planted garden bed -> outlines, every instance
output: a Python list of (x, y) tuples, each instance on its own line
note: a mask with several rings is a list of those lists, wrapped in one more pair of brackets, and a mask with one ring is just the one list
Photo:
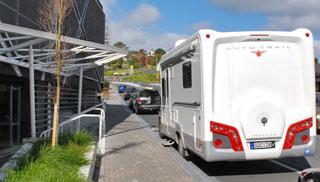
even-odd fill
[(59, 181), (64, 182), (83, 181), (83, 182), (87, 181), (86, 177), (80, 175), (80, 167), (89, 163), (89, 161), (85, 157), (86, 152), (90, 149), (90, 145), (93, 141), (91, 135), (84, 131), (79, 132), (73, 135), (63, 136), (60, 140), (60, 145), (54, 148), (51, 147), (49, 142), (45, 143), (41, 148), (38, 157), (35, 159), (29, 159), (26, 164), (22, 169), (9, 171), (5, 181), (8, 182), (23, 182), (27, 181), (40, 182), (48, 182)]

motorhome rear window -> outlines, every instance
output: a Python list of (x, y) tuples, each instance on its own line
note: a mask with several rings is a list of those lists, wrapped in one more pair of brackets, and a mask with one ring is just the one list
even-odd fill
[(191, 61), (184, 63), (183, 66), (183, 88), (191, 88), (192, 86), (192, 74), (191, 69), (192, 71), (191, 67), (192, 69), (191, 65)]

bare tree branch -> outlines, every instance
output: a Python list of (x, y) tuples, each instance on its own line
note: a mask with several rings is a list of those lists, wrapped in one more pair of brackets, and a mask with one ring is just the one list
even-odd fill
[(67, 49), (68, 47), (62, 43), (62, 38), (64, 21), (66, 16), (70, 13), (70, 10), (73, 4), (71, 0), (45, 0), (43, 6), (40, 10), (40, 19), (42, 23), (43, 28), (48, 32), (55, 33), (56, 37), (55, 42), (55, 54), (54, 59), (56, 63), (55, 77), (56, 79), (56, 87), (55, 92), (53, 96), (54, 108), (52, 132), (52, 147), (56, 146), (58, 143), (58, 134), (59, 112), (60, 108), (61, 86), (61, 73), (63, 69), (63, 60), (67, 59), (70, 56), (66, 53), (62, 53), (62, 49)]

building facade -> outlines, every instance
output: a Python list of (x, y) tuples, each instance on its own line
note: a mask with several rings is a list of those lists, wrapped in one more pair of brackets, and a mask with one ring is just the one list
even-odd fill
[[(29, 72), (27, 68), (0, 62), (0, 148), (14, 145), (20, 142), (22, 138), (30, 137), (30, 117)], [(63, 34), (67, 36), (103, 44), (105, 33), (105, 15), (101, 3), (97, 0), (72, 0), (72, 6), (65, 20)], [(44, 31), (44, 27), (41, 21), (41, 11), (47, 1), (45, 0), (0, 0), (0, 22)], [(39, 71), (35, 71), (35, 94), (36, 128), (37, 136), (44, 130), (51, 126), (54, 93), (56, 80), (54, 75), (52, 74)], [(94, 68), (84, 70), (82, 102), (82, 110), (98, 104), (99, 100), (97, 96), (103, 85), (103, 66), (99, 66)], [(78, 104), (78, 90), (79, 76), (76, 75), (68, 77), (62, 77), (63, 83), (61, 105), (61, 120), (65, 119), (64, 115), (69, 115), (77, 112)], [(9, 42), (1, 42), (1, 49), (10, 46), (7, 44), (15, 44), (15, 41)], [(11, 36), (6, 33), (0, 32), (1, 39)]]

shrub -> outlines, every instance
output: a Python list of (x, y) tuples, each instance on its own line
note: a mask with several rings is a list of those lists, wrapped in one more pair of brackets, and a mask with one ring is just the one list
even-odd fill
[(71, 136), (73, 137), (70, 138), (70, 142), (72, 142), (78, 145), (88, 145), (92, 142), (93, 138), (92, 140), (92, 135), (88, 132), (85, 130), (81, 130), (81, 131)]

